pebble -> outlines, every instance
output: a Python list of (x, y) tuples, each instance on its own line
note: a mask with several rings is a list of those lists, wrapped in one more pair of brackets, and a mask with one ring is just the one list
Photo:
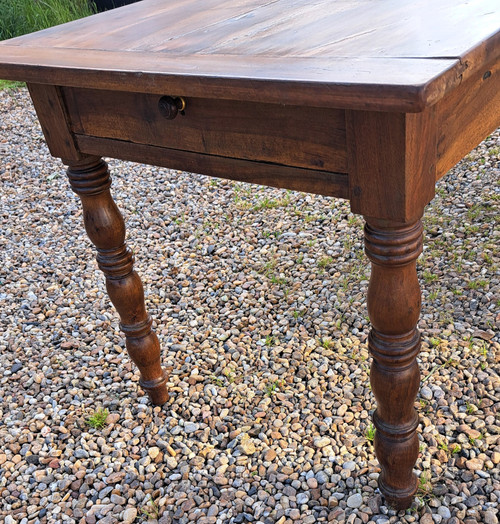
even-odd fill
[(148, 449), (148, 454), (151, 459), (156, 459), (160, 453), (160, 449), (158, 447), (154, 446)]
[(317, 448), (323, 448), (329, 445), (330, 445), (331, 441), (329, 437), (318, 437), (314, 439), (314, 446)]
[(424, 386), (420, 388), (420, 395), (423, 399), (428, 400), (432, 400), (433, 396), (433, 392), (432, 391), (429, 387), (425, 386)]
[[(3, 274), (0, 295), (0, 406), (3, 414), (0, 447), (2, 518), (10, 524), (45, 522), (135, 523), (151, 499), (158, 508), (157, 524), (252, 522), (256, 524), (372, 523), (498, 524), (500, 444), (496, 410), (500, 402), (496, 358), (500, 350), (500, 318), (496, 301), (500, 293), (497, 214), (500, 134), (496, 131), (436, 185), (437, 195), (424, 216), (425, 248), (417, 265), (422, 294), (420, 367), (423, 381), (416, 405), (421, 421), (418, 432), (420, 449), (415, 470), (430, 476), (433, 494), (413, 511), (398, 513), (387, 507), (376, 486), (380, 471), (368, 433), (376, 401), (370, 389), (366, 295), (371, 269), (363, 251), (362, 219), (351, 214), (348, 202), (112, 160), (113, 192), (126, 219), (128, 244), (133, 249), (167, 370), (170, 399), (164, 407), (152, 407), (139, 384), (139, 376), (129, 357), (101, 274), (96, 270), (94, 250), (83, 231), (80, 203), (68, 186), (61, 162), (50, 157), (25, 88), (15, 91), (0, 91), (0, 173), (2, 188), (0, 239)], [(100, 408), (109, 412), (103, 428), (92, 428), (86, 420)]]
[(451, 518), (451, 513), (447, 506), (439, 506), (437, 510), (437, 513), (442, 517), (445, 519), (447, 519)]
[(274, 460), (277, 456), (277, 455), (276, 451), (270, 448), (271, 449), (266, 450), (263, 457), (264, 459), (264, 461), (270, 462)]
[(135, 520), (137, 517), (137, 513), (138, 515), (137, 509), (134, 507), (129, 507), (124, 510), (122, 517), (122, 522), (125, 524), (132, 524)]
[(189, 422), (185, 424), (184, 429), (186, 433), (194, 433), (199, 430), (199, 425), (200, 424)]
[(297, 504), (301, 505), (303, 504), (307, 504), (310, 498), (308, 493), (299, 493), (296, 497)]
[(348, 461), (343, 464), (342, 468), (349, 471), (353, 471), (356, 469), (356, 465), (354, 461)]
[(243, 436), (240, 443), (240, 449), (247, 455), (253, 455), (257, 450), (257, 449), (253, 440), (247, 435), (243, 435)]
[(494, 509), (487, 509), (489, 510), (485, 511), (483, 519), (485, 524), (498, 524), (499, 520), (497, 511)]
[(466, 461), (466, 465), (467, 469), (472, 470), (481, 470), (484, 466), (484, 461), (477, 458), (475, 458)]
[(347, 506), (351, 508), (358, 508), (361, 506), (363, 502), (362, 495), (358, 493), (351, 495), (347, 500)]

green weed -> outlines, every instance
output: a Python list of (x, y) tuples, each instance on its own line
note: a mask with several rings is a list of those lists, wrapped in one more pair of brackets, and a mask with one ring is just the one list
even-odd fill
[(365, 435), (366, 439), (371, 442), (375, 441), (374, 440), (376, 430), (373, 424), (370, 424), (367, 429)]
[(141, 515), (149, 520), (158, 520), (160, 517), (160, 509), (157, 503), (150, 497), (146, 503), (141, 508)]
[(87, 418), (86, 423), (91, 427), (96, 429), (100, 429), (104, 427), (106, 419), (110, 412), (106, 409), (98, 409), (91, 415)]
[(0, 0), (0, 40), (11, 38), (43, 29), (91, 15), (96, 11), (94, 4), (85, 0)]
[(272, 397), (281, 386), (282, 388), (283, 382), (282, 380), (275, 380), (275, 381), (271, 383), (266, 386), (266, 394), (270, 397)]

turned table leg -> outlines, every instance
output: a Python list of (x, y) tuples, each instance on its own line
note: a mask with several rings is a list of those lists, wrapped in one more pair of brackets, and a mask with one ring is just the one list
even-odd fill
[(369, 349), (373, 357), (370, 379), (373, 391), (377, 401), (377, 408), (373, 415), (373, 421), (376, 429), (375, 442), (375, 451), (381, 466), (379, 486), (388, 504), (398, 509), (404, 509), (410, 506), (417, 488), (417, 481), (413, 468), (417, 458), (419, 445), (416, 431), (418, 419), (414, 404), (420, 381), (420, 373), (416, 360), (420, 347), (420, 335), (416, 326), (420, 315), (421, 297), (416, 270), (416, 260), (422, 250), (422, 224), (420, 220), (410, 224), (401, 224), (368, 218), (365, 228), (365, 251), (372, 264), (367, 303), (372, 327), (369, 337)]
[(140, 385), (148, 394), (154, 404), (160, 405), (169, 400), (166, 385), (167, 377), (161, 366), (159, 340), (151, 328), (152, 320), (145, 308), (143, 287), (140, 278), (133, 268), (134, 259), (132, 251), (125, 245), (125, 226), (124, 221), (110, 193), (111, 180), (106, 163), (98, 158), (89, 158), (85, 161), (70, 164), (67, 172), (72, 188), (80, 197), (83, 209), (85, 228), (90, 239), (97, 249), (97, 261), (106, 278), (106, 287), (110, 298), (120, 316), (121, 322), (120, 326), (126, 337), (126, 345), (129, 355), (140, 370)]

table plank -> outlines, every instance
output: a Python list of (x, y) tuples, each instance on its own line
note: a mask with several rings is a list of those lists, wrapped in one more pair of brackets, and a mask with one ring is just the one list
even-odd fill
[(235, 55), (198, 55), (168, 58), (167, 65), (148, 52), (132, 52), (90, 51), (55, 48), (48, 53), (46, 49), (3, 46), (0, 62), (0, 78), (67, 86), (151, 93), (254, 101), (259, 102), (349, 108), (391, 110), (416, 112), (440, 99), (444, 93), (461, 82), (462, 68), (458, 60), (377, 59), (377, 76), (372, 73), (373, 64), (371, 59), (340, 58), (334, 59), (312, 57), (291, 59), (285, 62), (277, 58), (248, 57), (243, 61)]
[[(258, 85), (262, 96), (272, 96), (274, 82), (298, 83), (302, 92), (312, 82), (315, 97), (317, 84), (324, 84), (325, 95), (320, 103), (364, 109), (371, 108), (371, 100), (366, 106), (366, 86), (390, 87), (391, 95), (402, 99), (401, 103), (388, 102), (386, 90), (380, 89), (381, 109), (391, 108), (402, 111), (419, 111), (437, 101), (481, 65), (497, 58), (500, 53), (500, 3), (496, 0), (478, 0), (458, 3), (454, 0), (420, 0), (402, 3), (398, 0), (313, 0), (238, 0), (228, 3), (212, 0), (204, 0), (202, 10), (197, 0), (144, 0), (138, 3), (37, 33), (20, 37), (1, 43), (0, 77), (12, 78), (20, 76), (16, 64), (34, 68), (39, 76), (19, 79), (48, 83), (54, 82), (60, 67), (81, 72), (78, 82), (88, 87), (105, 88), (114, 81), (106, 77), (109, 72), (120, 69), (122, 90), (132, 90), (138, 74), (148, 76), (148, 83), (164, 83), (161, 75), (173, 76), (175, 87), (191, 89), (197, 80), (207, 89), (207, 79), (218, 78), (270, 82), (267, 86)], [(81, 76), (93, 70), (105, 72), (87, 81)], [(344, 91), (347, 87), (354, 91), (346, 102)], [(181, 75), (186, 75), (185, 82), (176, 82)], [(216, 96), (215, 92), (204, 95)]]
[(340, 57), (383, 57), (460, 58), (479, 43), (497, 33), (500, 27), (500, 6), (497, 0), (476, 0), (472, 2), (457, 2), (453, 0), (418, 0), (410, 3), (397, 0), (317, 0), (310, 2), (299, 0), (241, 0), (223, 3), (216, 0), (204, 0), (202, 6), (195, 0), (145, 0), (136, 4), (34, 34), (12, 39), (8, 45), (30, 45), (99, 50), (164, 52), (178, 56), (197, 54), (234, 54), (240, 56), (302, 57), (307, 56)]
[(341, 198), (349, 198), (348, 174), (329, 172), (285, 166), (272, 163), (250, 161), (213, 155), (209, 155), (117, 140), (80, 135), (76, 135), (75, 138), (80, 149), (88, 154), (99, 156), (108, 156), (136, 162), (144, 162), (154, 165), (238, 181), (251, 183)]

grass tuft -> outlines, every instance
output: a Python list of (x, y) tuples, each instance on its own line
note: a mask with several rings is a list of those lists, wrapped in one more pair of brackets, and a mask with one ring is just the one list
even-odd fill
[(96, 12), (94, 4), (84, 0), (0, 0), (0, 40), (11, 38), (36, 31), (44, 29), (70, 21), (88, 16)]
[(98, 409), (91, 415), (87, 418), (86, 423), (93, 428), (100, 429), (104, 427), (106, 422), (105, 422), (110, 412), (106, 409)]

